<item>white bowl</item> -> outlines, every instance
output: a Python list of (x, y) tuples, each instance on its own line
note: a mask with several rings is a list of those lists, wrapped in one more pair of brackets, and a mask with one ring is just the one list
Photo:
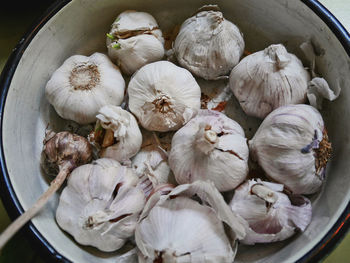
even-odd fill
[[(2, 196), (5, 205), (13, 218), (29, 208), (48, 186), (49, 180), (41, 172), (39, 162), (45, 128), (49, 124), (58, 130), (64, 122), (58, 117), (44, 96), (44, 87), (54, 70), (58, 68), (67, 57), (76, 54), (89, 55), (96, 51), (106, 52), (105, 35), (109, 30), (111, 24), (119, 13), (127, 9), (133, 9), (149, 12), (157, 19), (162, 30), (167, 31), (175, 25), (180, 24), (206, 2), (182, 0), (172, 1), (156, 0), (150, 1), (134, 0), (123, 1), (107, 0), (84, 0), (68, 1), (59, 1), (47, 11), (38, 25), (30, 31), (18, 45), (5, 67), (0, 82), (2, 90), (1, 97), (1, 167), (3, 175), (1, 178)], [(306, 231), (285, 242), (238, 249), (237, 262), (288, 262), (314, 260), (318, 259), (328, 252), (349, 227), (349, 216), (350, 182), (348, 178), (350, 167), (348, 159), (350, 155), (349, 133), (350, 127), (350, 89), (350, 36), (334, 17), (315, 0), (244, 0), (228, 0), (226, 1), (211, 1), (211, 4), (218, 4), (223, 12), (225, 17), (237, 24), (243, 33), (247, 50), (252, 51), (260, 50), (272, 43), (284, 43), (288, 50), (302, 56), (298, 47), (304, 40), (311, 39), (320, 55), (317, 60), (317, 70), (329, 83), (333, 89), (342, 88), (341, 96), (333, 103), (325, 103), (322, 111), (334, 149), (333, 157), (328, 167), (326, 182), (320, 194), (313, 196), (313, 219)], [(58, 200), (58, 193), (39, 215), (34, 218), (29, 226), (34, 242), (37, 242), (45, 255), (49, 255), (50, 260), (81, 262), (119, 262), (115, 257), (118, 253), (102, 253), (93, 248), (80, 246), (68, 235), (59, 228), (54, 219)]]

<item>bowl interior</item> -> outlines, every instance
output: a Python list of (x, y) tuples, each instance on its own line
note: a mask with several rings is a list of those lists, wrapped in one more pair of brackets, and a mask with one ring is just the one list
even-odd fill
[[(53, 108), (49, 105), (44, 96), (44, 88), (52, 73), (70, 56), (76, 54), (90, 55), (96, 51), (106, 53), (105, 36), (117, 15), (124, 10), (131, 9), (149, 12), (155, 17), (164, 33), (171, 30), (176, 25), (180, 24), (206, 2), (198, 0), (189, 1), (185, 0), (172, 1), (156, 0), (146, 2), (139, 0), (120, 1), (108, 0), (82, 0), (70, 2), (46, 23), (34, 38), (24, 53), (14, 75), (6, 100), (3, 116), (3, 142), (6, 165), (13, 188), (23, 208), (28, 209), (48, 186), (50, 179), (43, 174), (40, 168), (40, 156), (46, 125), (59, 131), (67, 122), (58, 117)], [(349, 92), (350, 80), (347, 73), (350, 69), (350, 59), (338, 40), (322, 20), (301, 1), (279, 0), (262, 1), (256, 0), (243, 1), (233, 0), (229, 1), (211, 1), (211, 4), (218, 4), (226, 18), (237, 24), (244, 35), (247, 50), (251, 52), (261, 50), (273, 43), (284, 43), (289, 51), (295, 53), (307, 63), (298, 46), (306, 40), (311, 40), (319, 55), (316, 60), (317, 72), (327, 80), (333, 90), (342, 89), (340, 97), (333, 103), (325, 103), (322, 112), (334, 150), (334, 154), (327, 171), (327, 179), (320, 194), (312, 196), (313, 204), (313, 219), (306, 231), (286, 241), (273, 244), (250, 247), (240, 247), (237, 256), (237, 262), (273, 262), (296, 261), (316, 245), (330, 229), (348, 204), (350, 197), (350, 181), (346, 178), (350, 164), (346, 159), (350, 154), (348, 130), (350, 123), (347, 118), (350, 114)], [(57, 194), (46, 207), (32, 222), (50, 244), (65, 257), (74, 262), (116, 262), (115, 256), (121, 252), (103, 253), (93, 248), (80, 246), (59, 228), (55, 221), (55, 214), (59, 195)], [(246, 123), (255, 127), (258, 123), (255, 119)], [(238, 114), (232, 110), (232, 117)]]

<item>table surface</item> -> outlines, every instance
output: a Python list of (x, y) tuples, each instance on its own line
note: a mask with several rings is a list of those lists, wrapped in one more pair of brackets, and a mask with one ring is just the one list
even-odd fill
[[(26, 4), (20, 4), (15, 2), (4, 8), (2, 7), (0, 11), (0, 72), (6, 62), (8, 57), (15, 46), (22, 36), (33, 22), (41, 15), (53, 0), (38, 0), (36, 1), (26, 1)], [(32, 263), (44, 262), (31, 246), (28, 240), (24, 237), (22, 233), (18, 233), (4, 248), (0, 253), (0, 263), (7, 262), (34, 262)], [(320, 2), (330, 10), (346, 28), (350, 32), (350, 0), (320, 0)], [(345, 263), (350, 262), (350, 232), (331, 254), (324, 259), (323, 263)], [(1, 233), (10, 222), (10, 220), (0, 201), (0, 231)], [(22, 254), (17, 252), (22, 250)]]

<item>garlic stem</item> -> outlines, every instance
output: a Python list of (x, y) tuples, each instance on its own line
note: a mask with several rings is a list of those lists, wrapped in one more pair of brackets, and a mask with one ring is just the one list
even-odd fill
[(89, 142), (83, 137), (67, 132), (62, 132), (58, 133), (53, 136), (53, 132), (47, 132), (44, 142), (43, 153), (46, 157), (45, 163), (54, 164), (58, 166), (59, 172), (55, 179), (51, 182), (50, 186), (39, 198), (31, 208), (30, 208), (13, 222), (8, 227), (0, 236), (0, 250), (15, 233), (41, 210), (50, 198), (60, 187), (64, 182), (68, 174), (76, 167), (89, 162), (92, 157), (92, 151)]
[(251, 191), (252, 193), (266, 201), (266, 202), (274, 204), (278, 199), (277, 195), (271, 190), (267, 187), (263, 185), (259, 184), (256, 184), (252, 186)]
[(210, 130), (206, 130), (208, 131), (205, 131), (204, 136), (210, 143), (215, 144), (217, 141), (218, 137), (215, 131)]
[(20, 216), (6, 228), (6, 229), (0, 236), (0, 251), (6, 243), (10, 240), (13, 235), (17, 233), (17, 231), (36, 215), (45, 205), (52, 195), (58, 190), (65, 180), (67, 176), (70, 172), (72, 168), (72, 164), (68, 161), (63, 167), (55, 179), (47, 190), (43, 195), (39, 197), (39, 198), (33, 206)]
[(208, 129), (204, 129), (201, 127), (200, 129), (199, 127), (199, 132), (197, 133), (196, 146), (202, 153), (207, 154), (212, 151), (215, 147), (218, 140), (218, 137), (215, 131)]

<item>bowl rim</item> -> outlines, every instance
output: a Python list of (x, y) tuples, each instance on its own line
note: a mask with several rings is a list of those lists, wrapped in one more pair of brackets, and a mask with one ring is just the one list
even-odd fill
[[(32, 40), (46, 22), (47, 22), (60, 10), (73, 0), (56, 0), (30, 27), (15, 47), (8, 59), (2, 71), (0, 78), (0, 139), (0, 195), (4, 206), (12, 221), (24, 212), (23, 208), (19, 201), (11, 183), (5, 161), (3, 145), (3, 115), (8, 91), (10, 87), (12, 79), (22, 55)], [(330, 253), (340, 242), (348, 232), (350, 225), (350, 201), (341, 215), (328, 232), (312, 249), (296, 261), (299, 262), (315, 262), (320, 260)], [(350, 35), (345, 28), (330, 11), (317, 0), (299, 0), (312, 10), (329, 28), (334, 34), (342, 45), (350, 58)], [(32, 244), (44, 259), (50, 260), (50, 262), (72, 262), (57, 251), (44, 237), (30, 221), (22, 230), (29, 240), (33, 240)]]

